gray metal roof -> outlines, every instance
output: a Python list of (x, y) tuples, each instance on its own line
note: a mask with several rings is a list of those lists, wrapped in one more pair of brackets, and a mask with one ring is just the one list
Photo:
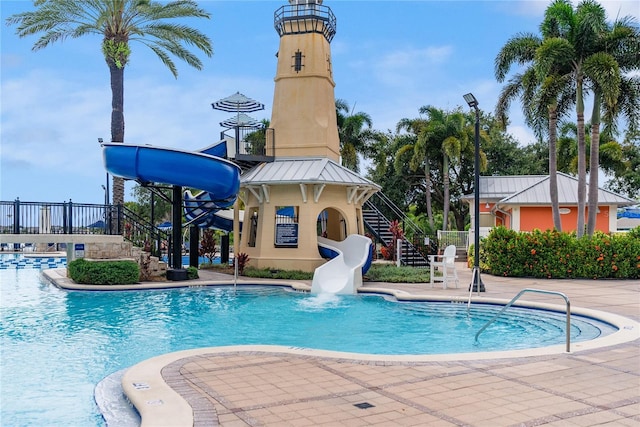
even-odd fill
[(300, 183), (312, 184), (317, 183), (328, 183), (342, 185), (368, 187), (378, 190), (382, 187), (327, 158), (282, 158), (270, 163), (262, 163), (244, 173), (241, 177), (241, 185), (283, 184)]
[(497, 201), (521, 191), (536, 184), (547, 177), (543, 175), (523, 175), (519, 176), (480, 176), (480, 194), (483, 200), (490, 199)]
[[(545, 176), (532, 185), (500, 200), (499, 204), (524, 205), (528, 205), (551, 204), (549, 185), (549, 177)], [(577, 205), (578, 201), (578, 179), (563, 173), (558, 173), (558, 198), (559, 204), (566, 205)], [(598, 194), (598, 205), (604, 205), (613, 204), (618, 206), (633, 205), (636, 201), (603, 189), (599, 189)]]

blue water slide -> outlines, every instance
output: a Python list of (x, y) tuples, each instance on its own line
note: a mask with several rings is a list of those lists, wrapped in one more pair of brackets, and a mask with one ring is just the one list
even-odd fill
[(229, 207), (235, 202), (240, 185), (240, 168), (232, 162), (210, 153), (222, 154), (222, 149), (217, 143), (200, 151), (191, 151), (147, 145), (139, 145), (120, 143), (103, 143), (103, 158), (106, 170), (112, 175), (145, 183), (160, 183), (195, 188), (208, 193), (208, 200), (220, 207)]
[[(228, 208), (233, 204), (233, 200), (228, 201), (213, 201), (212, 194), (204, 191), (194, 195), (190, 190), (186, 190), (183, 194), (185, 217), (190, 224), (198, 226), (202, 228), (213, 228), (229, 232), (233, 230), (233, 210)], [(242, 229), (242, 219), (243, 213), (241, 210), (240, 217), (240, 232)]]

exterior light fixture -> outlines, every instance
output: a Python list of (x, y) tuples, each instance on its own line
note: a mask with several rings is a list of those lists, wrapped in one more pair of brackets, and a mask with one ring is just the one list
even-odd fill
[(475, 148), (474, 171), (474, 259), (474, 264), (470, 289), (475, 292), (485, 292), (485, 287), (481, 279), (479, 260), (479, 241), (480, 223), (479, 218), (480, 212), (479, 203), (480, 205), (479, 188), (479, 169), (480, 165), (479, 146), (479, 129), (480, 115), (478, 107), (478, 101), (472, 93), (462, 95), (468, 105), (475, 110)]

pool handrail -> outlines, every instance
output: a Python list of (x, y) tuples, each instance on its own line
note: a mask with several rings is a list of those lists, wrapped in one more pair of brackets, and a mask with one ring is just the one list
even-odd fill
[(528, 292), (557, 295), (561, 296), (565, 300), (566, 306), (566, 352), (570, 353), (570, 300), (563, 292), (545, 290), (530, 288), (524, 288), (517, 295), (513, 297), (511, 301), (502, 308), (496, 315), (486, 322), (484, 326), (475, 334), (475, 341), (477, 344), (479, 335), (503, 313), (507, 309), (524, 294)]

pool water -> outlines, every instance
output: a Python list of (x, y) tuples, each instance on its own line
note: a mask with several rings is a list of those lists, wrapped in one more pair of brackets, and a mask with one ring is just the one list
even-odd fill
[[(374, 295), (334, 296), (315, 296), (278, 287), (204, 287), (167, 290), (95, 292), (61, 290), (41, 278), (40, 269), (0, 269), (0, 346), (2, 350), (0, 404), (2, 425), (21, 426), (99, 426), (104, 424), (93, 398), (94, 386), (107, 375), (157, 355), (190, 348), (243, 344), (271, 344), (362, 353), (389, 354), (425, 354), (491, 351), (563, 344), (565, 337), (565, 314), (513, 308), (480, 336), (480, 343), (474, 346), (474, 334), (501, 308), (488, 305), (472, 306), (469, 315), (465, 304), (425, 303), (400, 303)], [(571, 342), (591, 339), (614, 331), (613, 327), (572, 315)]]

